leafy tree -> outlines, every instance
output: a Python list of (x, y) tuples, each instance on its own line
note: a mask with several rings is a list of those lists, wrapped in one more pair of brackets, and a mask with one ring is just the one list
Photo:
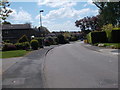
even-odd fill
[(92, 17), (85, 17), (82, 19), (76, 21), (75, 24), (77, 27), (80, 27), (81, 31), (90, 30), (90, 29), (93, 30), (99, 30), (98, 21), (99, 20), (98, 16), (94, 16)]
[(119, 1), (117, 0), (113, 1), (115, 2), (109, 2), (112, 1), (110, 0), (109, 1), (108, 3), (108, 0), (106, 0), (106, 2), (99, 2), (102, 0), (93, 0), (93, 3), (99, 8), (100, 20), (99, 24), (102, 26), (103, 25), (109, 24), (113, 24), (115, 26), (116, 25), (120, 25), (120, 15), (119, 17), (120, 13), (120, 2), (116, 2), (115, 1)]
[(7, 7), (11, 6), (10, 5), (10, 4), (7, 0), (4, 0), (0, 1), (0, 20), (1, 18), (0, 23), (3, 22), (5, 22), (2, 24), (7, 24), (9, 23), (5, 23), (7, 18), (8, 17), (11, 12), (12, 14), (12, 10), (8, 9)]

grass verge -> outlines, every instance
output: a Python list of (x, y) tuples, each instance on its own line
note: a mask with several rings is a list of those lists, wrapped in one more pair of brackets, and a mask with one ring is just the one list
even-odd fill
[(97, 44), (93, 44), (97, 46), (100, 44), (103, 44), (103, 47), (107, 47), (115, 49), (120, 49), (120, 43), (95, 43)]
[(6, 58), (19, 57), (20, 57), (25, 55), (29, 52), (31, 51), (21, 50), (15, 50), (13, 51), (1, 51), (0, 54), (0, 58)]

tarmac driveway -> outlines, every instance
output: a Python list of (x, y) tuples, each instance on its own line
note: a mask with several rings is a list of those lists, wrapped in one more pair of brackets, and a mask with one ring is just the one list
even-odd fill
[[(54, 47), (56, 46), (49, 46), (51, 47), (46, 47), (43, 49), (38, 50), (34, 51), (22, 58), (18, 58), (14, 60), (10, 60), (10, 61), (6, 63), (5, 64), (3, 60), (3, 67), (4, 71), (2, 75), (3, 82), (2, 83), (2, 88), (42, 88), (44, 87), (43, 82), (42, 74), (42, 70), (43, 64), (42, 66), (44, 59), (44, 57), (47, 52)], [(10, 64), (12, 65), (9, 65)]]

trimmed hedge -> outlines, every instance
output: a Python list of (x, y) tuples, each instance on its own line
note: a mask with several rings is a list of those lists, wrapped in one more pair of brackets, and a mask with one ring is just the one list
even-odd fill
[(106, 32), (102, 31), (104, 32), (90, 32), (87, 36), (88, 42), (92, 44), (99, 43), (103, 43), (108, 42)]
[(112, 38), (112, 43), (120, 43), (120, 30), (112, 30), (111, 34)]
[(17, 50), (16, 46), (14, 44), (10, 43), (4, 43), (3, 46), (2, 51), (6, 51)]
[(16, 43), (15, 45), (17, 48), (17, 50), (25, 50), (30, 49), (30, 43), (28, 42), (24, 42), (22, 43)]
[(88, 43), (92, 44), (99, 43), (120, 43), (120, 38), (119, 40), (120, 36), (119, 37), (120, 33), (120, 29), (118, 28), (116, 29), (111, 30), (107, 30), (100, 32), (89, 32), (91, 33), (87, 34), (87, 37)]

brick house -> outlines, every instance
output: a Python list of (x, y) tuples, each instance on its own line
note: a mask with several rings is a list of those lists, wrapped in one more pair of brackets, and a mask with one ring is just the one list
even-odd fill
[(21, 36), (26, 35), (28, 38), (29, 39), (32, 37), (30, 36), (40, 37), (41, 36), (41, 32), (36, 28), (31, 28), (31, 25), (29, 24), (5, 24), (7, 25), (2, 25), (2, 38), (3, 42), (5, 40), (10, 40), (10, 42), (15, 43), (16, 43), (16, 42)]

